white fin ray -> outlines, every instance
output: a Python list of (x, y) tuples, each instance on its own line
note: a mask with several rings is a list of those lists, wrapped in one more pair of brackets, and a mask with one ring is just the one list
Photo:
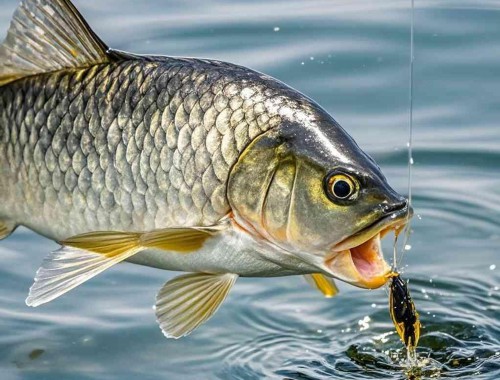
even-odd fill
[(234, 274), (211, 274), (197, 273), (179, 276), (167, 282), (162, 288), (158, 294), (156, 300), (156, 313), (157, 321), (164, 335), (168, 338), (178, 338), (187, 335), (200, 325), (208, 320), (217, 310), (227, 296), (239, 275)]
[(90, 28), (78, 11), (69, 0), (23, 0), (15, 12), (6, 38), (0, 47), (0, 86), (21, 77), (70, 68), (85, 67), (110, 61), (107, 52), (108, 48)]
[(136, 250), (128, 250), (119, 255), (111, 257), (72, 247), (65, 246), (60, 249), (49, 254), (36, 274), (34, 283), (30, 289), (26, 304), (29, 306), (35, 307), (48, 302), (60, 296), (107, 269), (119, 262), (124, 260), (137, 252)]

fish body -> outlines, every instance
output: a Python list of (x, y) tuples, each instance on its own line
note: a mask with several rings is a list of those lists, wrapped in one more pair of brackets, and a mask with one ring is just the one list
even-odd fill
[(231, 211), (226, 192), (230, 171), (242, 152), (255, 137), (283, 122), (285, 118), (326, 116), (322, 110), (304, 97), (271, 78), (242, 67), (215, 61), (161, 57), (133, 57), (126, 61), (102, 64), (89, 68), (56, 72), (21, 79), (0, 88), (0, 161), (2, 172), (0, 186), (1, 214), (58, 241), (88, 231), (116, 229), (144, 231), (177, 226), (207, 226), (217, 223)]
[[(0, 88), (0, 164), (2, 168), (0, 183), (0, 218), (13, 220), (57, 241), (86, 232), (106, 230), (132, 231), (146, 231), (179, 226), (209, 226), (219, 222), (232, 211), (226, 193), (230, 170), (242, 152), (255, 137), (283, 122), (286, 118), (329, 117), (318, 106), (276, 80), (240, 66), (209, 60), (130, 56), (121, 61), (102, 64), (82, 69), (72, 69), (23, 78)], [(151, 252), (138, 253), (132, 260), (164, 269), (194, 271), (205, 266), (218, 266), (217, 255), (190, 257)], [(253, 263), (245, 266), (245, 260), (238, 260), (242, 267), (221, 268), (241, 275), (255, 272)], [(268, 262), (268, 276), (287, 270)], [(253, 257), (251, 250), (241, 255)]]
[(156, 316), (165, 336), (176, 338), (188, 334), (211, 316), (226, 297), (238, 276), (266, 277), (305, 274), (308, 282), (329, 298), (337, 293), (333, 277), (361, 287), (372, 288), (385, 284), (390, 269), (382, 256), (379, 237), (389, 230), (400, 227), (412, 213), (408, 203), (390, 187), (376, 164), (323, 108), (304, 95), (273, 78), (244, 67), (215, 60), (136, 55), (109, 49), (95, 34), (69, 0), (23, 0), (15, 14), (7, 36), (0, 48), (0, 238), (5, 238), (20, 224), (62, 244), (60, 249), (48, 255), (40, 267), (26, 303), (34, 307), (53, 300), (119, 262), (128, 261), (163, 269), (194, 272), (168, 281), (156, 296)]

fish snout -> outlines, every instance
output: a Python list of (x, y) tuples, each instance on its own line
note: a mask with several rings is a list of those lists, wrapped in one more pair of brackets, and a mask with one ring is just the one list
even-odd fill
[(403, 209), (408, 207), (408, 200), (405, 198), (401, 198), (394, 202), (389, 202), (381, 204), (382, 211), (386, 214), (389, 214)]
[(396, 214), (401, 215), (405, 215), (409, 220), (413, 215), (414, 211), (407, 198), (396, 193), (384, 202), (380, 204), (381, 210), (385, 215)]

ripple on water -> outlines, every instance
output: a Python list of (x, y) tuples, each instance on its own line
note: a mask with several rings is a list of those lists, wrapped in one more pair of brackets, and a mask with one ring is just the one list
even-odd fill
[[(311, 310), (302, 313), (302, 318), (295, 319), (294, 329), (285, 330), (276, 325), (276, 311), (270, 306), (259, 310), (259, 325), (262, 332), (255, 337), (228, 345), (220, 354), (224, 362), (223, 370), (218, 374), (223, 378), (252, 379), (265, 378), (306, 379), (406, 379), (459, 378), (490, 379), (500, 375), (500, 323), (497, 318), (500, 307), (500, 291), (494, 291), (496, 282), (478, 278), (443, 278), (436, 279), (412, 278), (411, 286), (414, 298), (421, 315), (423, 326), (418, 352), (419, 356), (418, 367), (408, 371), (406, 364), (406, 353), (391, 325), (386, 305), (375, 305), (363, 319), (346, 319), (341, 322), (331, 321), (321, 330), (311, 328), (320, 320), (311, 316)], [(331, 314), (330, 307), (312, 309), (312, 313)], [(247, 322), (255, 321), (255, 315), (249, 314)], [(280, 314), (281, 319), (294, 316)], [(361, 303), (369, 298), (361, 295)]]
[[(2, 379), (128, 379), (193, 379), (217, 377), (227, 379), (405, 379), (404, 352), (391, 324), (384, 291), (364, 292), (340, 283), (341, 294), (333, 300), (323, 300), (300, 279), (241, 279), (215, 317), (185, 340), (167, 341), (162, 337), (151, 309), (156, 291), (175, 274), (129, 265), (114, 268), (51, 304), (35, 310), (27, 308), (23, 302), (40, 261), (57, 245), (20, 228), (11, 238), (1, 242), (0, 299), (0, 350)], [(500, 237), (498, 106), (499, 0), (418, 0), (416, 19), (414, 189), (416, 214), (411, 254), (405, 256), (410, 287), (424, 325), (419, 350), (422, 365), (413, 378), (457, 378), (495, 380), (500, 378), (499, 274), (498, 249)], [(408, 108), (408, 0), (376, 2), (368, 0), (289, 0), (259, 0), (181, 1), (151, 0), (139, 7), (135, 0), (76, 0), (77, 5), (100, 36), (112, 47), (135, 52), (206, 57), (232, 61), (270, 74), (315, 99), (342, 124), (364, 149), (373, 154), (396, 190), (405, 194), (407, 181), (406, 150)], [(1, 30), (6, 30), (17, 0), (4, 0), (0, 9)]]

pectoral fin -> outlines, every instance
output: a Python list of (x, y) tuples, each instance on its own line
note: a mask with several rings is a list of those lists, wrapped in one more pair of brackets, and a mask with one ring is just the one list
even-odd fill
[(102, 254), (110, 257), (132, 249), (139, 248), (139, 250), (150, 248), (156, 248), (169, 251), (184, 252), (190, 252), (199, 249), (207, 239), (221, 230), (219, 226), (212, 227), (176, 228), (156, 230), (145, 233), (122, 232), (110, 231), (101, 231), (88, 233), (69, 238), (60, 243), (64, 246), (69, 246)]
[(217, 310), (226, 297), (238, 277), (236, 274), (189, 274), (180, 276), (169, 281), (164, 285), (158, 294), (156, 300), (156, 313), (157, 321), (164, 335), (168, 338), (178, 338), (187, 335), (200, 325), (209, 319)]
[(15, 230), (16, 226), (15, 224), (9, 221), (0, 221), (0, 240), (4, 239), (7, 237)]
[(35, 277), (35, 281), (30, 290), (26, 302), (28, 306), (37, 306), (50, 301), (58, 297), (114, 265), (127, 259), (140, 251), (150, 248), (154, 248), (180, 252), (191, 252), (201, 247), (205, 240), (223, 229), (222, 224), (211, 227), (163, 229), (145, 233), (135, 233), (108, 231), (94, 232), (80, 235), (61, 241), (62, 248), (51, 253), (43, 262)]
[(333, 279), (318, 273), (312, 274), (304, 275), (304, 277), (309, 284), (313, 287), (319, 290), (325, 297), (329, 298), (333, 297), (337, 295), (339, 291)]
[(63, 246), (62, 248), (49, 254), (44, 260), (36, 274), (34, 283), (30, 289), (25, 303), (29, 306), (35, 307), (48, 302), (60, 296), (114, 265), (137, 253), (140, 249), (136, 248), (123, 251), (119, 249), (106, 255), (68, 246)]

